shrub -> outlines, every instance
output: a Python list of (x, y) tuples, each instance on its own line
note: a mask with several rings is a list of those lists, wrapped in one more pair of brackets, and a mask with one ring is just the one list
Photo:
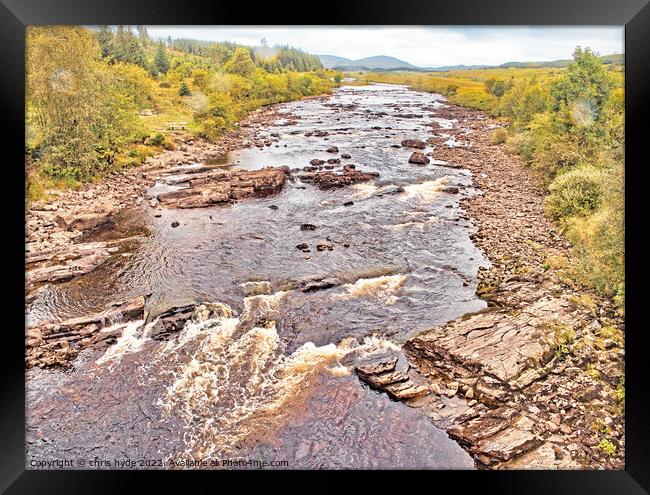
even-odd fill
[(444, 90), (444, 94), (447, 96), (450, 96), (455, 95), (458, 89), (458, 85), (454, 84), (448, 84)]
[(558, 220), (572, 216), (585, 216), (596, 210), (602, 201), (604, 176), (602, 172), (591, 167), (582, 167), (570, 171), (556, 177), (549, 187), (549, 194), (544, 201), (547, 214), (553, 219)]
[(616, 452), (616, 448), (614, 444), (608, 440), (604, 439), (603, 439), (598, 443), (597, 448), (599, 449), (609, 456), (613, 456)]
[(497, 145), (502, 144), (507, 142), (508, 136), (507, 130), (503, 128), (498, 128), (493, 132), (491, 140), (491, 144), (493, 145)]
[(179, 91), (179, 96), (190, 96), (191, 94), (191, 92), (189, 88), (185, 82), (183, 82), (180, 84)]
[(149, 145), (154, 146), (158, 146), (162, 145), (165, 140), (165, 136), (161, 133), (156, 133), (154, 136), (148, 139), (146, 144)]

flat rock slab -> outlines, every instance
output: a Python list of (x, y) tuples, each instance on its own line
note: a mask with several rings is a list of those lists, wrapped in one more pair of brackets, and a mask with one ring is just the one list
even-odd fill
[(253, 197), (265, 197), (281, 191), (289, 174), (289, 169), (285, 167), (269, 167), (264, 169), (249, 171), (245, 170), (229, 171), (219, 171), (213, 174), (209, 174), (189, 181), (189, 188), (159, 194), (157, 198), (162, 205), (174, 208), (198, 208), (221, 204), (241, 199)]
[[(553, 357), (553, 350), (557, 336), (553, 327), (547, 323), (560, 318), (568, 319), (572, 309), (571, 303), (561, 298), (546, 297), (534, 303), (514, 317), (503, 310), (477, 314), (465, 319), (457, 320), (437, 331), (430, 332), (413, 340), (410, 344), (423, 351), (429, 356), (458, 364), (468, 369), (476, 370), (514, 388), (520, 388), (528, 383), (520, 383), (516, 381), (524, 372), (542, 367)], [(532, 381), (536, 375), (528, 372), (526, 376)]]
[(40, 284), (65, 281), (80, 275), (86, 274), (100, 265), (120, 249), (119, 244), (137, 239), (139, 237), (130, 237), (113, 241), (101, 241), (76, 244), (26, 254), (26, 286), (28, 294), (33, 292)]

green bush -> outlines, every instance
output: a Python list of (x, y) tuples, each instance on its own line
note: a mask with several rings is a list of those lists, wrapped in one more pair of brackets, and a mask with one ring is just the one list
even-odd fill
[(156, 133), (153, 137), (149, 138), (146, 143), (148, 145), (155, 146), (159, 146), (163, 144), (165, 140), (165, 136), (161, 133)]
[(179, 96), (190, 96), (191, 94), (191, 92), (189, 88), (185, 82), (183, 82), (180, 84), (179, 91)]
[(544, 201), (547, 214), (553, 219), (558, 220), (573, 216), (585, 216), (595, 211), (600, 205), (603, 194), (604, 175), (601, 171), (590, 167), (581, 167), (557, 176), (549, 186), (549, 194)]

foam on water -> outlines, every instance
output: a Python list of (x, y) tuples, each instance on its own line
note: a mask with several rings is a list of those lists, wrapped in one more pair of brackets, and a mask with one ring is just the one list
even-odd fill
[(371, 278), (360, 278), (355, 283), (342, 285), (346, 292), (338, 297), (345, 299), (364, 297), (373, 297), (386, 304), (390, 305), (396, 302), (397, 298), (393, 293), (401, 289), (405, 283), (406, 279), (406, 275), (388, 275)]
[(154, 324), (152, 323), (143, 328), (144, 320), (137, 320), (122, 324), (119, 323), (103, 329), (102, 332), (111, 332), (123, 327), (121, 335), (113, 345), (109, 347), (106, 351), (100, 358), (96, 360), (96, 365), (101, 365), (108, 364), (108, 368), (112, 370), (120, 361), (125, 354), (139, 351), (147, 340), (147, 330)]
[(430, 202), (437, 199), (442, 189), (449, 179), (445, 177), (427, 181), (415, 184), (410, 184), (404, 187), (404, 191), (405, 193), (403, 197), (406, 199), (417, 199), (424, 202)]
[[(285, 346), (278, 334), (275, 321), (271, 319), (285, 293), (279, 292), (274, 294), (253, 296), (245, 299), (241, 317), (223, 316), (188, 322), (173, 343), (169, 343), (167, 354), (172, 347), (180, 352), (192, 349), (190, 359), (179, 360), (177, 368), (173, 372), (173, 379), (159, 405), (165, 414), (176, 414), (186, 424), (185, 439), (188, 449), (182, 454), (190, 458), (215, 456), (230, 451), (253, 433), (262, 434), (281, 426), (289, 405), (296, 407), (295, 399), (309, 387), (309, 379), (319, 373), (325, 373), (335, 378), (349, 376), (351, 369), (341, 364), (340, 360), (352, 352), (364, 357), (398, 348), (395, 344), (379, 337), (368, 337), (360, 344), (354, 340), (320, 346), (307, 342), (290, 354), (285, 354)], [(403, 284), (402, 275), (377, 282), (389, 286)], [(372, 286), (375, 282), (366, 280), (365, 285)]]

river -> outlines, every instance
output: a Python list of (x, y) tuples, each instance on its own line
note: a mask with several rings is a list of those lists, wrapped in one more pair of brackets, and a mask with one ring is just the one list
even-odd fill
[[(444, 130), (457, 124), (435, 116), (444, 105), (444, 98), (394, 85), (344, 86), (329, 97), (303, 100), (279, 106), (285, 117), (262, 130), (272, 145), (238, 150), (223, 159), (223, 167), (249, 169), (271, 166), (306, 167), (312, 159), (337, 159), (380, 174), (377, 180), (326, 192), (297, 179), (287, 183), (279, 195), (202, 209), (136, 209), (122, 212), (115, 227), (96, 235), (96, 240), (137, 234), (140, 238), (92, 272), (42, 290), (27, 309), (30, 322), (75, 317), (102, 309), (110, 302), (146, 294), (150, 319), (125, 325), (121, 338), (104, 352), (84, 351), (70, 372), (34, 369), (27, 372), (27, 456), (42, 459), (95, 458), (148, 460), (146, 467), (167, 467), (172, 460), (237, 458), (285, 462), (288, 468), (472, 468), (471, 457), (415, 409), (368, 388), (353, 374), (354, 361), (398, 349), (403, 341), (425, 330), (486, 306), (475, 294), (477, 270), (487, 262), (469, 238), (472, 229), (458, 205), (462, 196), (475, 193), (469, 171), (436, 161), (424, 167), (407, 162), (412, 150), (395, 146), (405, 139), (428, 139), (433, 121)], [(204, 317), (187, 324), (177, 336), (165, 342), (148, 338), (152, 320), (163, 310), (188, 303), (206, 304)], [(151, 193), (177, 188), (174, 175), (157, 182)], [(460, 195), (443, 192), (444, 186), (460, 186)], [(339, 147), (336, 154), (326, 152), (329, 146)], [(310, 284), (314, 290), (297, 290)]]

